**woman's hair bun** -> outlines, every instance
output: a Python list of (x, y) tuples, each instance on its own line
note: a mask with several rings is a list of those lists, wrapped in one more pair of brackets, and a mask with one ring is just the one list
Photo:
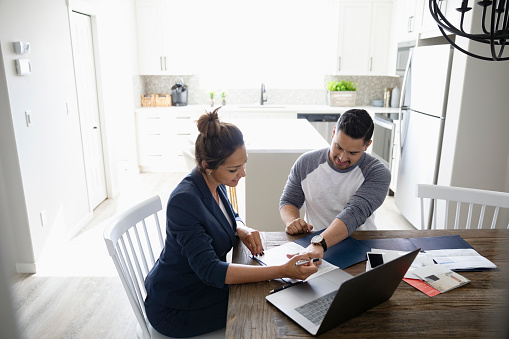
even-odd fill
[(205, 137), (212, 137), (218, 135), (220, 131), (220, 122), (218, 114), (219, 107), (212, 112), (206, 112), (205, 114), (201, 115), (197, 122), (197, 126), (200, 133)]

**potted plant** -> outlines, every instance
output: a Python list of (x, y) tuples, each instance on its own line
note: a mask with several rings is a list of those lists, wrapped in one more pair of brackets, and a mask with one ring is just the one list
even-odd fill
[(327, 85), (328, 95), (328, 101), (330, 106), (340, 107), (343, 106), (355, 106), (355, 101), (357, 85), (350, 81), (342, 80), (340, 81), (328, 81)]
[(214, 91), (210, 91), (209, 94), (211, 107), (215, 106), (214, 105), (214, 99), (215, 93)]

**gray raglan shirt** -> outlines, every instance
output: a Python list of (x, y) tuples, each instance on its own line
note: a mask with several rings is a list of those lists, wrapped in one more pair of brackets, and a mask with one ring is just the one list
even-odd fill
[(279, 207), (290, 204), (300, 209), (305, 201), (305, 221), (312, 225), (314, 230), (321, 230), (327, 228), (335, 218), (341, 219), (346, 225), (350, 235), (363, 224), (369, 229), (375, 229), (374, 216), (373, 212), (382, 204), (387, 194), (391, 178), (390, 170), (377, 159), (368, 153), (364, 153), (357, 164), (345, 170), (339, 170), (331, 164), (328, 156), (329, 148), (311, 151), (300, 156), (293, 166), (290, 173), (281, 198)]

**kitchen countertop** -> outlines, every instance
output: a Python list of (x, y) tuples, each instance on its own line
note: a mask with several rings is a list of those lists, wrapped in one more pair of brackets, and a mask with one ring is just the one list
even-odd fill
[(242, 131), (248, 152), (249, 153), (303, 153), (311, 150), (323, 148), (328, 146), (328, 144), (310, 123), (304, 119), (271, 119), (269, 124), (266, 120), (256, 119), (237, 119), (229, 121), (234, 124)]
[[(373, 115), (375, 113), (389, 113), (398, 112), (400, 108), (390, 108), (370, 106), (337, 107), (333, 107), (326, 105), (257, 105), (255, 104), (251, 105), (247, 104), (245, 105), (226, 105), (221, 108), (221, 111), (226, 112), (263, 112), (265, 111), (273, 113), (281, 112), (282, 113), (297, 113), (310, 114), (333, 113), (340, 114), (352, 108), (365, 109)], [(209, 105), (190, 105), (186, 106), (182, 106), (178, 107), (174, 106), (168, 107), (140, 107), (136, 110), (169, 109), (198, 112), (209, 111), (212, 109)]]
[[(234, 124), (242, 131), (248, 154), (257, 153), (268, 153), (272, 154), (276, 153), (297, 154), (301, 154), (311, 150), (323, 148), (329, 145), (309, 122), (304, 119), (279, 119), (270, 119), (270, 123), (263, 119), (228, 119), (227, 122)], [(197, 134), (193, 133), (188, 140), (193, 143), (196, 140)]]

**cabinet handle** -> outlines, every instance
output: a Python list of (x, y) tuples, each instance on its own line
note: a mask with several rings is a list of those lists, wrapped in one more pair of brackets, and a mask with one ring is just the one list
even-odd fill
[(175, 118), (178, 119), (191, 119), (191, 117), (187, 116), (188, 117), (184, 116), (179, 116)]
[(167, 69), (166, 56), (164, 56), (164, 69), (166, 72)]
[(149, 119), (158, 120), (161, 118), (159, 117), (148, 117), (145, 119)]
[(338, 64), (338, 71), (341, 71), (341, 57), (339, 57)]
[(177, 135), (188, 136), (192, 135), (190, 134), (192, 133), (177, 133)]
[(160, 68), (162, 72), (163, 70), (163, 58), (164, 57), (160, 56)]
[(413, 32), (413, 26), (414, 16), (410, 16), (408, 19), (407, 24), (407, 32), (409, 33)]
[(155, 136), (162, 135), (159, 133), (150, 133), (147, 135), (151, 135)]

